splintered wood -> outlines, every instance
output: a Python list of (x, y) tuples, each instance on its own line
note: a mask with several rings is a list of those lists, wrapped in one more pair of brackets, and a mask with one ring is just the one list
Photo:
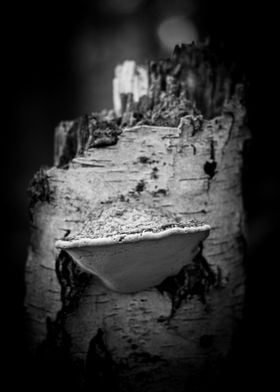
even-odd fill
[[(113, 85), (115, 110), (87, 115), (75, 121), (61, 123), (56, 132), (55, 167), (40, 172), (40, 181), (33, 180), (30, 191), (32, 210), (32, 233), (26, 272), (27, 293), (25, 301), (30, 348), (49, 377), (48, 363), (62, 352), (72, 370), (67, 374), (76, 390), (103, 390), (161, 392), (196, 390), (217, 378), (228, 355), (236, 328), (242, 317), (245, 282), (243, 262), (244, 255), (245, 233), (241, 183), (244, 144), (250, 136), (243, 123), (246, 113), (241, 92), (242, 87), (211, 53), (210, 48), (191, 45), (177, 48), (171, 59), (143, 67), (130, 62), (118, 67)], [(200, 220), (211, 225), (211, 231), (193, 262), (185, 267), (175, 276), (168, 278), (157, 287), (131, 294), (117, 293), (106, 288), (98, 278), (80, 269), (68, 254), (55, 248), (56, 240), (75, 235), (81, 231), (88, 216), (103, 206), (112, 205), (120, 201), (139, 203), (162, 208), (180, 218)]]

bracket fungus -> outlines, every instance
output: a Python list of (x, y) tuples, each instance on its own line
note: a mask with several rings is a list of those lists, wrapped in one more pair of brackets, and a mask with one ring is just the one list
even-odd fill
[(159, 284), (169, 276), (176, 275), (184, 265), (190, 263), (198, 252), (199, 245), (209, 234), (210, 226), (195, 220), (183, 221), (175, 215), (161, 209), (140, 204), (134, 205), (130, 203), (116, 203), (89, 214), (81, 231), (75, 235), (56, 241), (56, 247), (67, 251), (77, 264), (82, 268), (100, 278), (107, 287), (115, 291), (126, 293), (136, 292), (150, 288)]

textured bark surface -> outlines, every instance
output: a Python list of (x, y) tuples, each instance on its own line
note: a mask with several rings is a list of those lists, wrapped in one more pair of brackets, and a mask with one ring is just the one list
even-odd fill
[[(122, 125), (123, 117), (110, 113), (88, 116), (76, 122), (62, 123), (56, 132), (56, 167), (40, 171), (34, 178), (30, 188), (32, 215), (32, 234), (26, 273), (27, 294), (25, 300), (30, 348), (43, 364), (60, 361), (67, 365), (72, 386), (81, 390), (144, 391), (170, 391), (199, 390), (215, 381), (230, 351), (234, 332), (242, 316), (245, 282), (243, 262), (245, 235), (241, 182), (244, 144), (248, 137), (244, 124), (245, 109), (236, 93), (218, 115), (207, 119), (197, 113), (178, 116), (178, 126), (156, 126), (140, 123), (127, 128)], [(95, 277), (81, 270), (65, 252), (55, 249), (54, 244), (56, 240), (79, 231), (89, 213), (102, 205), (111, 204), (118, 200), (136, 200), (167, 209), (180, 217), (201, 219), (211, 225), (212, 230), (192, 264), (183, 268), (177, 276), (168, 278), (157, 287), (133, 294), (120, 294), (109, 290)], [(45, 365), (47, 378), (52, 376)]]

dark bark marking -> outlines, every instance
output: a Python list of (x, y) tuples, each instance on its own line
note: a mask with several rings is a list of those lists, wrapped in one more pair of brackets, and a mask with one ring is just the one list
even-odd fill
[(193, 155), (196, 155), (197, 150), (195, 145), (193, 144), (191, 144), (191, 146), (193, 149)]
[(168, 321), (174, 316), (177, 310), (181, 305), (183, 301), (190, 300), (196, 295), (203, 304), (207, 305), (206, 296), (211, 288), (222, 288), (221, 276), (221, 270), (216, 273), (211, 269), (209, 264), (203, 255), (203, 246), (201, 245), (200, 251), (194, 259), (192, 263), (185, 266), (181, 270), (176, 276), (169, 277), (163, 281), (160, 285), (156, 286), (160, 293), (166, 292), (169, 296), (172, 302), (172, 307), (170, 316), (167, 318), (161, 318), (157, 321)]
[(64, 315), (71, 313), (76, 307), (83, 291), (86, 286), (91, 278), (91, 274), (88, 273), (82, 270), (65, 251), (61, 251), (58, 256), (56, 262), (56, 274), (61, 287), (61, 293), (62, 307), (61, 312)]
[(34, 369), (34, 378), (40, 390), (47, 391), (51, 390), (55, 387), (56, 390), (66, 390), (71, 391), (78, 388), (78, 382), (76, 373), (74, 370), (70, 354), (71, 341), (70, 337), (61, 326), (61, 320), (52, 321), (48, 316), (46, 320), (47, 328), (47, 337), (40, 345), (37, 352), (36, 369)]
[(165, 196), (166, 196), (168, 191), (165, 189), (161, 188), (153, 192), (152, 193), (153, 197), (159, 197), (160, 195)]
[(214, 142), (215, 141), (211, 140), (210, 147), (210, 159), (205, 163), (204, 168), (205, 173), (209, 176), (209, 180), (211, 180), (214, 176), (216, 173), (217, 163), (215, 160), (215, 153)]
[(61, 298), (62, 306), (54, 321), (47, 317), (46, 321), (47, 329), (47, 334), (46, 338), (39, 347), (38, 352), (38, 357), (41, 368), (40, 370), (49, 381), (51, 386), (60, 384), (60, 388), (67, 388), (67, 390), (77, 390), (79, 386), (78, 372), (75, 370), (76, 366), (71, 359), (71, 355), (70, 351), (71, 345), (71, 339), (65, 328), (65, 322), (68, 315), (76, 309), (79, 299), (82, 294), (84, 289), (91, 278), (91, 275), (81, 270), (66, 252), (61, 251), (56, 260), (56, 275), (61, 287)]
[(214, 161), (206, 161), (205, 166), (204, 164), (204, 169), (205, 173), (210, 177), (211, 180), (213, 178), (216, 172), (217, 163)]
[(140, 156), (139, 158), (139, 162), (143, 164), (151, 163), (151, 159), (148, 157), (144, 156)]
[(159, 169), (156, 167), (155, 166), (152, 170), (151, 174), (151, 178), (154, 179), (158, 179), (159, 175), (158, 174)]
[(136, 186), (135, 190), (138, 194), (139, 193), (143, 192), (145, 188), (145, 184), (144, 180), (140, 180)]
[(139, 163), (144, 164), (154, 164), (159, 163), (159, 160), (153, 159), (149, 157), (144, 156), (140, 156), (138, 159)]
[(110, 392), (114, 392), (118, 390), (117, 384), (117, 380), (115, 368), (116, 367), (110, 353), (109, 352), (104, 341), (104, 332), (99, 328), (95, 336), (91, 339), (87, 355), (85, 367), (85, 384), (82, 390), (85, 392), (90, 391), (101, 392), (106, 391)]

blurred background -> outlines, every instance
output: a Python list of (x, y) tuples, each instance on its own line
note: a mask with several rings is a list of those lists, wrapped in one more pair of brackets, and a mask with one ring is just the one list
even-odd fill
[[(278, 233), (276, 229), (279, 221), (279, 192), (277, 128), (273, 115), (273, 101), (271, 93), (275, 82), (274, 57), (272, 47), (271, 17), (273, 13), (270, 2), (259, 4), (253, 1), (231, 0), (111, 0), (47, 1), (35, 2), (10, 3), (10, 9), (1, 16), (8, 22), (4, 34), (4, 39), (8, 45), (4, 61), (8, 68), (3, 77), (9, 88), (4, 100), (9, 104), (7, 120), (8, 126), (3, 129), (5, 158), (3, 159), (5, 196), (4, 213), (7, 217), (6, 227), (8, 251), (3, 253), (2, 261), (8, 268), (8, 280), (3, 276), (7, 286), (5, 302), (8, 308), (5, 317), (9, 337), (8, 362), (18, 370), (24, 360), (24, 351), (22, 347), (22, 303), (24, 296), (24, 271), (29, 237), (28, 206), (26, 190), (33, 175), (41, 166), (51, 166), (53, 161), (53, 141), (54, 127), (62, 120), (71, 120), (85, 113), (112, 107), (112, 81), (115, 66), (127, 58), (144, 64), (148, 59), (156, 60), (170, 55), (175, 44), (210, 39), (223, 44), (226, 56), (240, 63), (249, 81), (248, 122), (253, 138), (250, 150), (247, 155), (244, 182), (244, 201), (248, 215), (249, 249), (247, 262), (248, 278), (247, 303), (243, 329), (237, 345), (233, 370), (239, 378), (245, 376), (248, 382), (268, 382), (274, 365), (267, 351), (274, 345), (275, 312), (271, 300), (276, 297), (277, 286), (274, 269), (278, 256), (276, 248)], [(253, 364), (253, 374), (249, 370), (248, 363)]]

